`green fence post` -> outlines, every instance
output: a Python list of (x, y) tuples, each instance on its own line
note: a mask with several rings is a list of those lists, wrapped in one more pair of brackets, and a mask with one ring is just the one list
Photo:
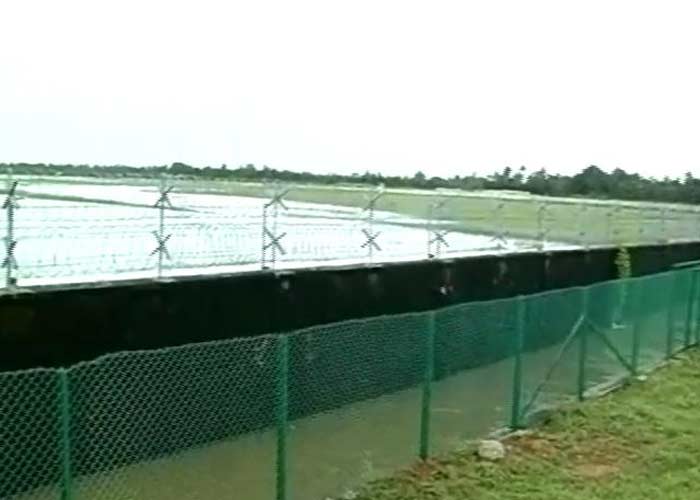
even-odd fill
[(579, 341), (579, 355), (577, 385), (578, 385), (577, 390), (578, 400), (583, 402), (586, 385), (586, 372), (585, 374), (587, 351), (587, 330), (586, 325), (588, 313), (589, 293), (589, 286), (582, 289), (582, 312), (581, 312), (583, 319), (581, 327), (578, 334), (580, 336)]
[(435, 353), (435, 312), (432, 311), (427, 314), (427, 325), (425, 339), (425, 364), (421, 413), (420, 440), (419, 456), (423, 460), (427, 460), (430, 450), (430, 435), (432, 388), (434, 377)]
[(289, 362), (289, 349), (288, 338), (285, 334), (278, 338), (277, 348), (277, 409), (276, 413), (277, 429), (276, 485), (276, 496), (277, 500), (286, 500), (287, 496), (287, 445), (288, 423), (288, 394)]
[[(693, 331), (694, 329), (694, 341), (695, 345), (700, 345), (700, 293), (697, 293), (700, 291), (700, 287), (696, 289), (696, 293), (693, 299), (696, 310), (696, 316), (694, 320)], [(700, 272), (700, 268), (695, 270), (696, 274)]]
[(631, 361), (632, 371), (635, 376), (638, 375), (639, 369), (639, 356), (641, 341), (641, 327), (644, 309), (644, 290), (641, 286), (645, 283), (642, 281), (636, 281), (633, 289), (635, 293), (634, 300), (634, 306), (632, 318), (634, 322), (633, 327), (632, 352)]
[(672, 272), (669, 276), (671, 283), (671, 288), (668, 294), (667, 315), (667, 327), (666, 350), (666, 357), (669, 358), (673, 355), (673, 341), (675, 326), (674, 308), (675, 304), (676, 274)]
[(692, 323), (694, 308), (697, 283), (697, 270), (692, 268), (689, 272), (691, 273), (691, 280), (689, 294), (687, 301), (686, 319), (685, 323), (684, 342), (686, 348), (690, 347), (691, 343), (692, 327)]
[(70, 389), (67, 371), (62, 368), (57, 370), (58, 376), (60, 415), (60, 431), (61, 461), (62, 465), (61, 476), (61, 500), (73, 500), (73, 492), (71, 462), (71, 402)]
[(514, 358), (514, 366), (511, 405), (511, 428), (516, 429), (520, 428), (521, 424), (520, 420), (521, 416), (522, 380), (522, 354), (524, 342), (524, 335), (526, 312), (527, 302), (522, 296), (518, 296), (517, 301), (517, 317), (516, 334), (514, 337), (514, 344), (513, 348)]

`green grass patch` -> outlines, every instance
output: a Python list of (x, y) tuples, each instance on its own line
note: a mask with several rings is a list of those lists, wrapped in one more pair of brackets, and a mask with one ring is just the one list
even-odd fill
[(557, 500), (662, 499), (694, 500), (700, 497), (700, 353), (693, 348), (643, 382), (635, 382), (621, 390), (561, 411), (540, 427), (528, 433), (506, 439), (507, 457), (498, 463), (480, 460), (471, 449), (422, 463), (391, 478), (370, 484), (357, 496), (357, 500), (432, 499), (448, 500), (467, 499), (502, 500), (519, 499)]
[[(434, 218), (445, 222), (453, 230), (482, 234), (537, 239), (544, 233), (546, 240), (590, 244), (631, 244), (639, 242), (655, 242), (686, 237), (690, 229), (696, 225), (697, 216), (689, 210), (681, 209), (667, 212), (664, 221), (658, 205), (650, 203), (629, 203), (616, 205), (594, 200), (533, 197), (525, 194), (500, 198), (497, 194), (462, 191), (451, 192), (404, 190), (386, 190), (376, 207), (379, 210), (424, 219), (432, 213)], [(298, 185), (292, 188), (285, 198), (292, 201), (338, 205), (357, 208), (359, 212), (365, 207), (372, 191), (368, 188), (346, 186)], [(269, 197), (270, 193), (261, 183), (183, 181), (178, 183), (178, 191), (253, 197)], [(431, 212), (431, 206), (438, 201), (444, 201), (443, 208)], [(546, 209), (539, 215), (546, 200)]]

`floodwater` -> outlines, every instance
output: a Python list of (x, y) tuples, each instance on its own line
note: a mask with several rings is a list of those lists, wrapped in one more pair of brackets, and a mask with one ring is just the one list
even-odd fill
[[(159, 210), (153, 206), (160, 195), (154, 187), (105, 185), (53, 184), (45, 183), (22, 186), (23, 191), (31, 195), (21, 201), (14, 219), (14, 238), (18, 241), (15, 252), (18, 268), (15, 272), (21, 286), (120, 279), (157, 277), (158, 240), (153, 231), (159, 231)], [(267, 264), (274, 257), (276, 269), (329, 265), (340, 265), (421, 259), (427, 256), (428, 234), (425, 220), (377, 211), (370, 229), (366, 214), (354, 208), (288, 201), (286, 209), (279, 207), (276, 222), (270, 211), (268, 226), (273, 234), (282, 236), (279, 241), (281, 248), (270, 247), (266, 252)], [(163, 276), (260, 270), (263, 250), (262, 199), (218, 195), (173, 193), (169, 196), (174, 208), (165, 210), (163, 236), (169, 236), (165, 246), (169, 254), (163, 258)], [(512, 239), (500, 241), (490, 236), (453, 232), (446, 235), (441, 255), (452, 256), (532, 249), (537, 245), (531, 241)], [(88, 198), (108, 201), (110, 204), (60, 199), (46, 199), (47, 196)], [(371, 257), (363, 230), (369, 229), (377, 235)], [(7, 223), (4, 219), (0, 221), (0, 232), (7, 233)], [(44, 198), (32, 198), (31, 193)]]
[[(315, 500), (350, 495), (362, 484), (409, 466), (418, 460), (422, 388), (416, 387), (292, 422), (288, 441), (288, 492), (291, 499)], [(276, 464), (276, 436), (273, 429), (246, 435), (188, 450), (156, 460), (138, 463), (103, 473), (74, 479), (74, 499), (79, 500), (206, 500), (216, 498), (255, 500), (272, 500), (275, 496)], [(431, 452), (441, 453), (462, 448), (472, 440), (503, 428), (509, 423), (514, 360), (507, 359), (484, 367), (463, 371), (433, 384), (431, 420)], [(561, 345), (526, 354), (523, 358), (524, 404), (528, 401), (553, 365), (557, 366), (530, 411), (554, 404), (571, 401), (576, 393), (577, 350), (575, 342), (562, 356), (558, 356)], [(625, 374), (624, 369), (603, 346), (590, 345), (587, 367), (589, 386), (610, 381)], [(18, 500), (44, 500), (60, 498), (58, 488), (43, 488), (14, 498)], [(660, 345), (649, 344), (642, 350), (642, 359), (649, 361), (660, 358)]]

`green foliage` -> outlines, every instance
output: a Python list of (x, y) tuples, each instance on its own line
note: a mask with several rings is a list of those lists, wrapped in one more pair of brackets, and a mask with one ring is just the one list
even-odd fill
[(379, 173), (366, 172), (349, 175), (331, 174), (319, 174), (272, 169), (267, 166), (259, 168), (252, 164), (231, 168), (226, 166), (197, 168), (177, 161), (169, 166), (156, 166), (136, 167), (121, 165), (105, 166), (75, 165), (31, 164), (26, 163), (0, 164), (0, 172), (11, 167), (16, 174), (94, 177), (156, 177), (166, 173), (183, 178), (200, 179), (223, 179), (243, 181), (254, 181), (277, 180), (290, 183), (341, 184), (361, 184), (376, 185), (381, 183), (390, 188), (449, 189), (502, 189), (526, 191), (535, 194), (555, 196), (577, 196), (634, 200), (647, 200), (673, 202), (700, 203), (700, 180), (687, 173), (683, 179), (660, 179), (646, 178), (617, 169), (609, 174), (595, 166), (590, 166), (574, 176), (552, 175), (541, 169), (528, 174), (524, 165), (516, 170), (509, 166), (489, 176), (466, 175), (447, 178), (432, 176), (420, 171), (411, 176), (386, 176)]
[(619, 248), (615, 259), (615, 263), (617, 271), (617, 276), (619, 279), (623, 279), (631, 277), (632, 273), (632, 268), (631, 257), (629, 252), (627, 248), (623, 246)]

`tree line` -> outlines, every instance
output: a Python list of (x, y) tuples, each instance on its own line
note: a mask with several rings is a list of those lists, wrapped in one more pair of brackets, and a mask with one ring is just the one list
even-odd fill
[(319, 174), (275, 169), (264, 166), (259, 168), (252, 164), (231, 168), (225, 166), (199, 168), (178, 162), (168, 166), (137, 167), (121, 165), (112, 166), (35, 164), (22, 163), (0, 164), (0, 171), (5, 171), (10, 167), (15, 174), (53, 176), (108, 177), (139, 177), (154, 178), (166, 174), (189, 179), (222, 179), (244, 181), (262, 181), (275, 180), (291, 183), (347, 184), (376, 185), (383, 184), (387, 187), (401, 188), (478, 190), (482, 189), (523, 191), (539, 195), (585, 197), (672, 202), (700, 203), (700, 180), (687, 173), (682, 179), (665, 177), (661, 179), (650, 178), (616, 169), (609, 173), (592, 164), (575, 175), (551, 174), (544, 169), (529, 172), (523, 167), (516, 169), (507, 166), (501, 171), (486, 176), (470, 175), (457, 175), (447, 178), (427, 175), (420, 171), (411, 176), (390, 176), (368, 172), (349, 175), (333, 174)]

